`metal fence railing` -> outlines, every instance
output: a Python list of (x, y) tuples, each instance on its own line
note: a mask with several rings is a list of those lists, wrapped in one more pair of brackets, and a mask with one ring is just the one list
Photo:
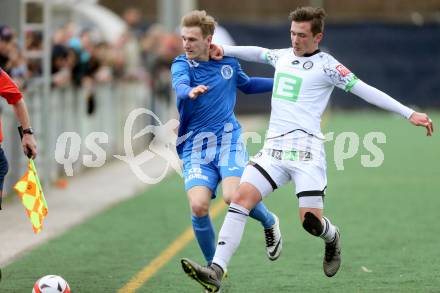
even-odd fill
[[(150, 88), (143, 81), (116, 81), (118, 82), (97, 85), (92, 88), (77, 88), (72, 86), (52, 89), (49, 99), (43, 99), (43, 87), (38, 82), (31, 86), (24, 94), (37, 141), (38, 154), (36, 162), (40, 177), (45, 186), (65, 176), (63, 165), (56, 162), (55, 155), (56, 142), (62, 132), (75, 132), (81, 137), (81, 146), (78, 159), (74, 164), (74, 174), (78, 174), (86, 169), (82, 162), (83, 155), (91, 153), (84, 144), (87, 135), (93, 132), (105, 132), (109, 137), (108, 143), (99, 145), (106, 151), (106, 161), (111, 160), (114, 154), (124, 154), (124, 125), (129, 112), (137, 108), (150, 108), (152, 100)], [(13, 112), (13, 108), (3, 103), (2, 108), (2, 117), (4, 137), (2, 146), (9, 161), (9, 172), (6, 178), (4, 189), (5, 193), (10, 192), (14, 183), (24, 174), (27, 162), (22, 150), (17, 129), (17, 121)], [(145, 146), (149, 137), (145, 136), (133, 143), (133, 148), (137, 153)], [(149, 122), (147, 116), (144, 120), (138, 119), (134, 126), (133, 133), (137, 133)], [(47, 101), (46, 105), (42, 101)]]

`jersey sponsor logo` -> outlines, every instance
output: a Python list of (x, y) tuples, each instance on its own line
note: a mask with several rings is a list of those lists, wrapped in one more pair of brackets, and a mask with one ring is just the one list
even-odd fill
[(189, 181), (197, 179), (207, 181), (209, 182), (209, 180), (208, 176), (200, 174), (190, 174), (184, 179), (185, 183), (189, 182)]
[(299, 94), (302, 82), (302, 78), (290, 74), (279, 72), (276, 75), (274, 85), (273, 98), (279, 99), (283, 99), (292, 102), (296, 102)]
[(188, 174), (202, 174), (202, 169), (200, 168), (192, 168), (188, 170)]
[(314, 65), (312, 61), (307, 61), (303, 64), (303, 68), (307, 70), (311, 69), (313, 66)]
[(231, 66), (229, 65), (223, 65), (221, 69), (221, 73), (223, 77), (223, 78), (227, 80), (231, 78), (233, 74), (233, 70)]
[(340, 64), (336, 66), (336, 70), (344, 77), (351, 73), (351, 71), (344, 66), (345, 65)]
[(299, 60), (295, 60), (290, 63), (293, 65), (297, 65), (301, 62)]
[(209, 180), (208, 176), (203, 174), (201, 168), (192, 168), (188, 170), (188, 174), (185, 177), (185, 182), (188, 182), (195, 179), (201, 179), (199, 180), (209, 181)]

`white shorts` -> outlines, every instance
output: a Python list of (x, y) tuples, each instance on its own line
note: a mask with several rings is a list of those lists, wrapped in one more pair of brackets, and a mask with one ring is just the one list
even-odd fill
[(277, 188), (282, 186), (291, 181), (295, 183), (296, 194), (299, 199), (299, 206), (311, 208), (323, 208), (323, 198), (327, 183), (325, 153), (323, 145), (318, 150), (304, 151), (284, 151), (264, 148), (251, 159), (249, 164), (245, 169), (241, 179), (241, 183), (248, 182), (257, 188), (263, 197), (265, 197)]

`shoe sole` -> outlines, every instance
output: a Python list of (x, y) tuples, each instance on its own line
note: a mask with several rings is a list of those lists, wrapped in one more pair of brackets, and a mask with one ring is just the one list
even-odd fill
[(181, 262), (182, 267), (185, 273), (190, 277), (200, 284), (209, 292), (218, 292), (220, 288), (217, 287), (211, 284), (209, 284), (199, 279), (195, 270), (191, 264), (184, 259), (182, 259)]

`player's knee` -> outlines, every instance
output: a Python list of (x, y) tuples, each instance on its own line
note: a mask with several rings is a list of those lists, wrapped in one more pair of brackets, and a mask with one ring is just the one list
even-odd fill
[(209, 210), (209, 205), (208, 205), (201, 203), (191, 203), (191, 208), (192, 214), (196, 216), (197, 217), (202, 217), (208, 214)]
[(233, 198), (237, 198), (238, 196), (236, 191), (227, 191), (229, 192), (224, 192), (223, 195), (223, 199), (225, 203), (229, 205), (231, 202)]
[(319, 236), (322, 234), (323, 230), (323, 226), (321, 220), (317, 218), (314, 214), (310, 212), (306, 212), (304, 216), (303, 227), (305, 230), (314, 236)]
[(251, 209), (261, 200), (261, 196), (258, 192), (258, 191), (251, 189), (246, 186), (246, 184), (242, 184), (237, 191), (233, 193), (231, 200), (231, 202), (233, 202), (242, 206), (250, 210)]

